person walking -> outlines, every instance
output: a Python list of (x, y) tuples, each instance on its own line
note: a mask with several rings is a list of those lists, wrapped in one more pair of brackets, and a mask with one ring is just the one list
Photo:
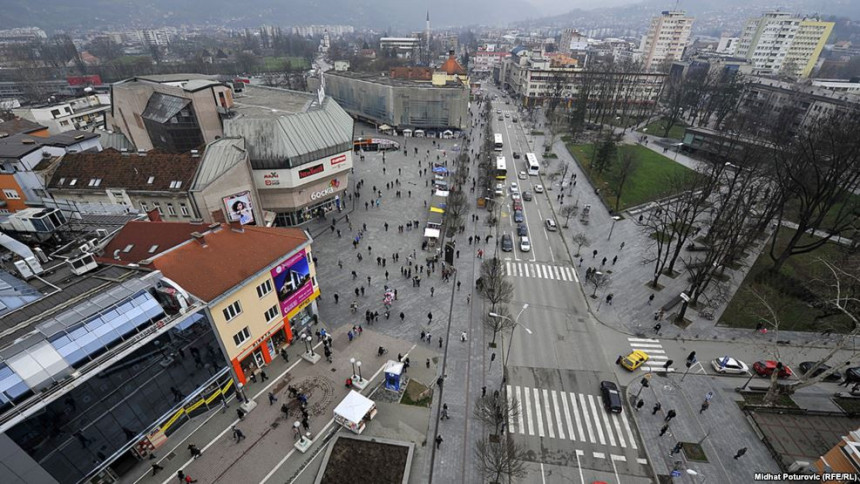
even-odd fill
[(669, 455), (672, 456), (680, 452), (683, 446), (682, 442), (677, 442), (671, 451)]
[(268, 399), (271, 407), (271, 405), (272, 405), (278, 400), (274, 393), (275, 392), (269, 391), (268, 394)]
[(746, 451), (747, 451), (747, 447), (742, 447), (744, 448), (739, 449), (735, 455), (734, 456), (735, 461), (744, 455), (745, 455)]
[(612, 261), (612, 265), (615, 265), (617, 261), (618, 257), (617, 255), (613, 257)]
[(159, 472), (165, 468), (161, 466), (157, 463), (153, 463), (151, 464), (152, 472), (152, 476), (154, 476)]
[(232, 428), (232, 432), (233, 436), (236, 440), (237, 443), (246, 438), (246, 437), (242, 431), (234, 425)]
[(435, 287), (431, 287), (430, 290), (431, 299), (434, 295), (435, 291)]
[(237, 408), (236, 410), (238, 418), (240, 421), (244, 419), (245, 413), (241, 408)]
[(672, 409), (668, 411), (666, 416), (664, 420), (665, 422), (669, 422), (677, 415), (675, 410), (673, 409)]
[(652, 409), (652, 415), (656, 415), (656, 414), (662, 407), (660, 402), (656, 402)]
[(658, 322), (654, 327), (655, 334), (659, 334), (662, 327), (662, 324)]
[(443, 439), (441, 435), (437, 435), (436, 439), (435, 437), (436, 448), (439, 449), (441, 444), (443, 441)]
[(649, 307), (651, 305), (653, 300), (654, 300), (655, 296), (654, 294), (651, 294), (648, 299), (647, 305), (648, 303)]
[(706, 400), (706, 401), (703, 402), (700, 409), (700, 414), (701, 414), (709, 408), (710, 402)]
[(401, 323), (403, 323), (405, 319), (405, 314), (402, 312), (400, 312), (399, 317), (400, 315)]
[(439, 348), (442, 348), (443, 343), (443, 339), (444, 338), (440, 337), (438, 339)]
[(461, 334), (461, 340), (462, 342), (466, 342), (467, 340), (467, 333), (464, 331), (462, 331)]
[(309, 431), (309, 420), (307, 416), (304, 416), (302, 419), (301, 424), (304, 429), (306, 432)]
[(188, 449), (192, 457), (195, 459), (199, 458), (202, 454), (202, 453), (199, 449), (195, 444), (192, 443), (188, 445)]
[(667, 432), (669, 428), (669, 424), (664, 424), (661, 428), (659, 434), (661, 437)]
[(636, 411), (639, 411), (644, 405), (644, 400), (640, 398), (636, 405)]
[(431, 324), (432, 322), (433, 317), (432, 312), (428, 312), (427, 316), (428, 318), (428, 324)]
[(283, 414), (285, 419), (289, 418), (289, 408), (287, 404), (288, 403), (283, 403), (280, 409)]
[(442, 405), (443, 406), (440, 419), (443, 420), (449, 419), (448, 411), (448, 407), (446, 403)]

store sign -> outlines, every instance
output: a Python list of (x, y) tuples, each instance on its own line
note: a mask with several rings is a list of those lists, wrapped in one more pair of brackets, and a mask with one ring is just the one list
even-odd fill
[(346, 154), (342, 154), (331, 158), (330, 161), (331, 166), (334, 166), (338, 164), (343, 163), (347, 161), (347, 157)]
[(317, 174), (324, 172), (324, 164), (319, 164), (314, 166), (307, 168), (299, 170), (299, 178), (301, 179)]
[(274, 281), (282, 315), (286, 316), (297, 306), (313, 294), (314, 290), (310, 273), (306, 251), (304, 249), (271, 270), (270, 274)]
[(280, 177), (278, 172), (273, 171), (263, 175), (264, 182), (265, 186), (269, 187), (274, 186), (280, 186)]

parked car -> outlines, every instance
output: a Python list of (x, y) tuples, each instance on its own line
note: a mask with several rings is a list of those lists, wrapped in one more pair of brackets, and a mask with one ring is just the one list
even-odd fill
[(505, 113), (505, 118), (510, 118), (510, 114), (509, 113)]
[[(812, 375), (808, 375), (809, 371), (817, 362), (811, 361), (807, 361), (799, 364), (799, 369), (804, 376), (811, 377), (816, 377), (831, 369), (830, 365), (821, 364)], [(826, 381), (837, 382), (843, 379), (840, 371), (835, 371), (823, 379)]]
[(741, 361), (730, 357), (726, 356), (724, 357), (715, 358), (711, 363), (713, 368), (717, 373), (732, 374), (746, 374), (749, 369), (748, 365)]
[(546, 222), (546, 227), (548, 231), (556, 231), (557, 227), (556, 222), (552, 219), (546, 219), (545, 224)]
[(501, 241), (501, 247), (503, 251), (507, 252), (511, 252), (513, 249), (513, 243), (512, 238), (510, 234), (503, 234)]
[(543, 193), (544, 191), (544, 187), (541, 185), (535, 185), (534, 187), (534, 191), (537, 193)]
[[(773, 360), (767, 360), (765, 361), (758, 361), (753, 364), (753, 369), (759, 376), (768, 377), (777, 369), (778, 362)], [(782, 365), (777, 378), (789, 378), (792, 374), (791, 369), (786, 365)]]
[(504, 195), (504, 184), (499, 183), (499, 184), (496, 185), (494, 193), (496, 196), (500, 196)]
[(522, 196), (523, 200), (527, 201), (531, 201), (533, 198), (532, 193), (529, 191), (524, 191), (522, 194)]
[(622, 358), (620, 363), (622, 367), (626, 368), (630, 371), (634, 371), (640, 367), (644, 363), (649, 359), (649, 355), (643, 351), (639, 350), (634, 350), (627, 356)]
[(622, 403), (620, 394), (615, 383), (608, 381), (600, 381), (600, 390), (605, 410), (612, 413), (622, 413)]
[(849, 382), (856, 383), (860, 383), (860, 367), (850, 367), (845, 372), (845, 377)]
[(525, 171), (520, 171), (518, 175), (518, 179), (522, 180), (526, 180), (528, 177), (528, 176)]
[(527, 236), (523, 236), (520, 240), (520, 250), (523, 252), (529, 252), (531, 249), (531, 247), (529, 239)]
[(522, 236), (527, 236), (528, 234), (528, 229), (526, 224), (522, 223), (519, 223), (517, 227), (517, 235)]
[(514, 213), (514, 222), (518, 223), (523, 222), (524, 218), (522, 210), (515, 210)]

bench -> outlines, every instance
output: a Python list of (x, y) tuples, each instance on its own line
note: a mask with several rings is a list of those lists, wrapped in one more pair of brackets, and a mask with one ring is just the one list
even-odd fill
[(680, 295), (680, 294), (674, 297), (661, 307), (661, 311), (667, 312), (669, 311), (683, 301)]

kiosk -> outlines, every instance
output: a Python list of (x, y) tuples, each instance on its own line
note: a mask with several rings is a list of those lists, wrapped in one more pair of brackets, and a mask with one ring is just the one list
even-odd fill
[(365, 422), (371, 420), (375, 417), (377, 410), (375, 403), (352, 389), (344, 399), (334, 410), (334, 418), (335, 422), (357, 434), (361, 434), (365, 428)]
[(389, 360), (384, 367), (384, 388), (392, 391), (399, 392), (401, 387), (401, 381), (404, 364), (400, 362)]

